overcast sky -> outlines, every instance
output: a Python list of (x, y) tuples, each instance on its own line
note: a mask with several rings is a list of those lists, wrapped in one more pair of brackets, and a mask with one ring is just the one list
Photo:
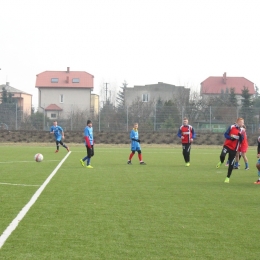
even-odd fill
[(125, 80), (130, 88), (136, 85), (154, 84), (158, 82), (163, 82), (175, 85), (183, 85), (197, 91), (201, 82), (210, 76), (222, 76), (225, 71), (228, 76), (239, 76), (244, 77), (260, 86), (260, 36), (260, 1), (256, 0), (0, 0), (0, 84), (7, 82), (12, 86), (33, 95), (33, 105), (38, 106), (37, 91), (35, 87), (36, 75), (47, 70), (66, 70), (67, 66), (72, 70), (86, 71), (94, 76), (94, 93), (100, 94), (105, 82), (110, 83), (109, 87), (114, 92)]

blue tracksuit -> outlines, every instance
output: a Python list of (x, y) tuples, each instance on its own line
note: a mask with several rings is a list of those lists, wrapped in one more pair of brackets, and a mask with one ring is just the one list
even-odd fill
[(130, 133), (131, 147), (131, 151), (136, 151), (141, 150), (140, 144), (137, 140), (139, 139), (138, 130), (132, 129)]

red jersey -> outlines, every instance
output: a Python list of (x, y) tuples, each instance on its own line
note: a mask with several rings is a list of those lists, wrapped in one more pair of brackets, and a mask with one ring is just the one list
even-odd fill
[(235, 151), (237, 151), (240, 145), (241, 140), (243, 140), (243, 134), (241, 129), (238, 125), (234, 124), (235, 125), (231, 125), (227, 130), (224, 135), (226, 139), (224, 143), (224, 146), (226, 146), (232, 150)]
[(248, 142), (246, 132), (245, 130), (242, 131), (243, 133), (244, 138), (240, 145), (239, 149), (237, 150), (240, 152), (246, 153), (248, 148)]
[(181, 138), (182, 137), (184, 138), (182, 139), (181, 140), (183, 144), (190, 143), (191, 143), (191, 139), (194, 139), (195, 137), (195, 132), (192, 126), (190, 125), (182, 125), (179, 130), (177, 135)]

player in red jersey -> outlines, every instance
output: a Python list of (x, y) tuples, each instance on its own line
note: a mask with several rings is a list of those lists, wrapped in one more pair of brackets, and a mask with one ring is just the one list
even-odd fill
[(239, 163), (240, 157), (242, 157), (245, 163), (245, 170), (249, 170), (248, 157), (247, 159), (246, 153), (248, 148), (248, 144), (246, 131), (246, 127), (244, 124), (242, 128), (244, 138), (240, 145), (236, 154), (234, 169), (239, 169)]
[(220, 156), (220, 161), (216, 166), (216, 168), (219, 168), (223, 163), (225, 159), (226, 154), (228, 153), (228, 156), (229, 164), (227, 176), (224, 182), (229, 184), (229, 179), (232, 173), (233, 168), (236, 154), (241, 142), (243, 141), (244, 137), (242, 127), (244, 124), (244, 119), (239, 117), (236, 121), (236, 123), (232, 125), (228, 128), (224, 134), (225, 138), (226, 138)]
[(182, 146), (183, 150), (183, 154), (184, 160), (186, 164), (185, 164), (187, 167), (190, 166), (190, 156), (191, 144), (196, 136), (194, 129), (191, 125), (188, 124), (188, 118), (184, 117), (183, 120), (183, 124), (179, 129), (177, 135), (177, 136), (181, 138)]

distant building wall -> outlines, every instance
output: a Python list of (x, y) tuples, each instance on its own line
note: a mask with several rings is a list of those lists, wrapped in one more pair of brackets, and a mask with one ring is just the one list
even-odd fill
[(59, 88), (39, 88), (38, 95), (38, 97), (39, 111), (43, 112), (43, 108), (44, 108), (51, 104), (55, 104), (63, 110), (59, 113), (61, 117), (66, 118), (70, 116), (71, 115), (71, 111), (75, 111), (79, 110), (83, 111), (85, 110), (89, 112), (90, 112), (91, 104), (91, 90), (89, 89), (79, 89)]
[(160, 82), (158, 84), (154, 84), (141, 86), (135, 86), (132, 88), (126, 88), (125, 91), (125, 99), (126, 105), (130, 105), (137, 99), (143, 102), (151, 102), (160, 99), (164, 101), (175, 100), (175, 99), (184, 98), (188, 102), (189, 98), (190, 89), (179, 86), (172, 85)]

